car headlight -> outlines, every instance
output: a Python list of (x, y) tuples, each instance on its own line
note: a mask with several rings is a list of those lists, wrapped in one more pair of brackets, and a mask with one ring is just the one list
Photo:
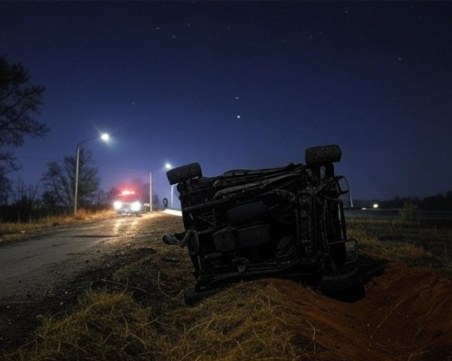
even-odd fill
[(131, 204), (131, 209), (133, 212), (137, 212), (141, 210), (141, 203), (138, 201), (136, 201)]
[(115, 210), (120, 210), (122, 207), (122, 202), (117, 200), (118, 201), (114, 201), (113, 206)]

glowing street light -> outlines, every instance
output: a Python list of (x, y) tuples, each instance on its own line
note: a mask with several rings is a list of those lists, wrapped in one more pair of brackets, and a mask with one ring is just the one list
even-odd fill
[(99, 139), (105, 142), (109, 141), (110, 137), (108, 133), (104, 133), (99, 136), (94, 137), (86, 139), (78, 143), (76, 147), (76, 172), (75, 176), (74, 197), (74, 215), (75, 217), (77, 213), (78, 193), (79, 170), (80, 153), (81, 145), (89, 141)]

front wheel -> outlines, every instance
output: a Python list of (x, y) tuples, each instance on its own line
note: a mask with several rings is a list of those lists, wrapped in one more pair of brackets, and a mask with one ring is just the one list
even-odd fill
[(347, 268), (335, 274), (326, 273), (322, 278), (320, 284), (320, 289), (323, 294), (329, 297), (343, 301), (354, 302), (364, 297), (365, 293), (364, 283), (362, 279), (360, 271), (358, 267), (354, 267), (352, 268)]

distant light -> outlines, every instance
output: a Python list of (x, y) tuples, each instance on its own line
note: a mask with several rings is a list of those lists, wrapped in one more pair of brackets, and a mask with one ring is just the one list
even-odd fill
[(123, 190), (121, 193), (121, 195), (131, 195), (135, 194), (135, 191), (131, 190)]
[(241, 115), (237, 115), (237, 119), (240, 119), (241, 117)]
[(140, 211), (142, 206), (140, 202), (138, 201), (136, 201), (132, 203), (130, 207), (133, 212), (137, 212)]
[(121, 209), (122, 205), (122, 202), (120, 201), (115, 201), (113, 204), (114, 209), (117, 210)]
[(173, 168), (170, 162), (169, 164), (168, 161), (165, 165), (165, 169), (169, 170)]
[(108, 133), (103, 133), (103, 135), (102, 133), (100, 137), (102, 141), (108, 142), (110, 138), (110, 137)]
[(375, 209), (379, 208), (379, 204), (378, 203), (374, 203), (373, 206), (374, 210)]

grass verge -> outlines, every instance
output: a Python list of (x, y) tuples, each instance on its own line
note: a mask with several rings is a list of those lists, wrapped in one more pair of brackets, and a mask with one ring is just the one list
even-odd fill
[(361, 253), (373, 257), (380, 258), (391, 261), (402, 261), (407, 263), (412, 266), (421, 266), (434, 268), (440, 271), (449, 277), (452, 277), (452, 227), (443, 225), (439, 226), (433, 223), (407, 222), (384, 220), (358, 219), (352, 219), (347, 222), (349, 237), (354, 238), (358, 240)]

